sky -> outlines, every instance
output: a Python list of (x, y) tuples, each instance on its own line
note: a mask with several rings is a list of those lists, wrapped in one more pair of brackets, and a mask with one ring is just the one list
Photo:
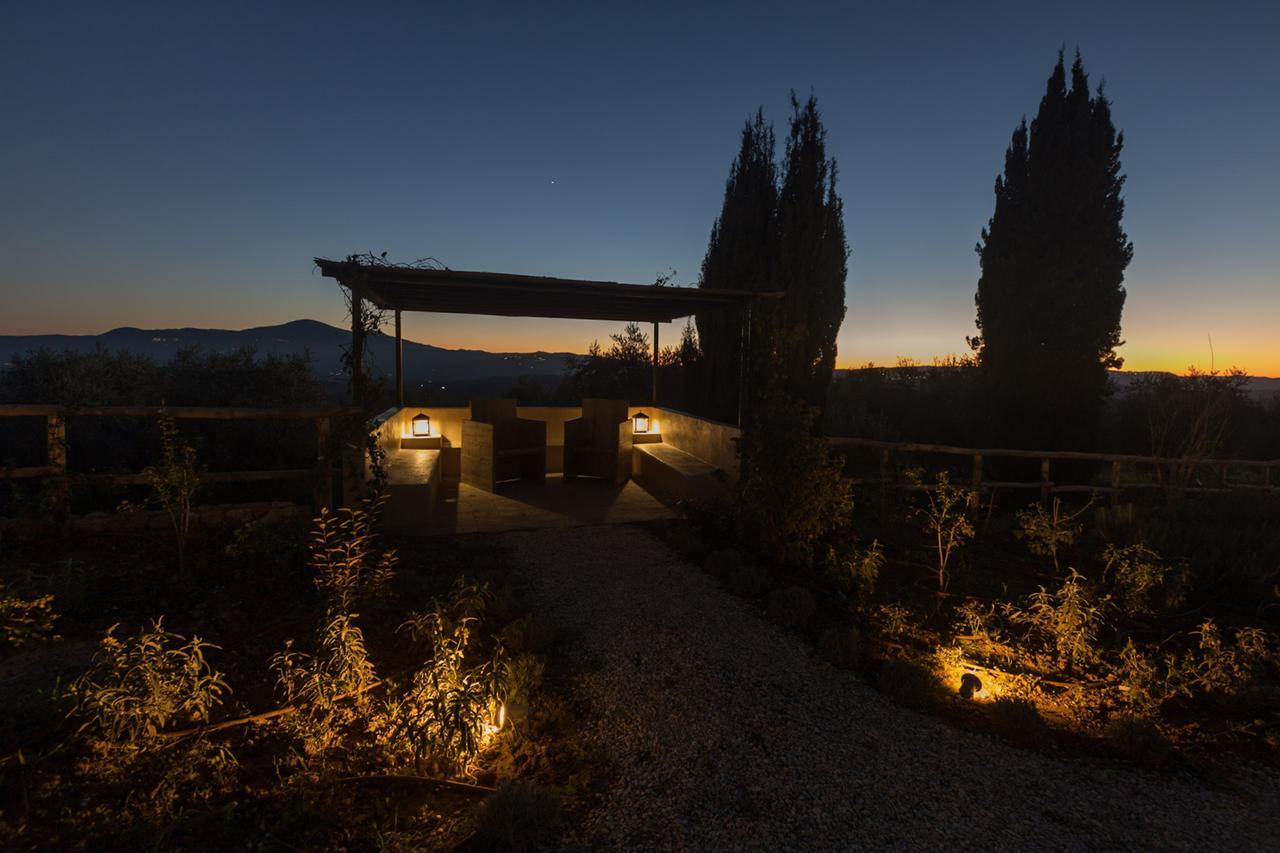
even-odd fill
[[(306, 317), (341, 324), (344, 305), (334, 282), (317, 276), (310, 259), (370, 251), (405, 261), (432, 255), (452, 268), (648, 283), (673, 268), (678, 284), (695, 284), (743, 121), (760, 105), (783, 132), (790, 90), (816, 94), (839, 171), (850, 248), (846, 317), (838, 339), (840, 366), (960, 353), (974, 330), (975, 242), (993, 207), (993, 182), (1018, 119), (1034, 113), (1060, 46), (1080, 50), (1093, 83), (1104, 79), (1117, 125), (1125, 132), (1126, 228), (1135, 245), (1120, 350), (1131, 370), (1240, 365), (1258, 376), (1280, 374), (1280, 3), (1265, 3), (641, 3), (77, 3), (5, 3), (0, 36), (0, 334), (96, 333), (120, 326), (246, 328)], [(506, 351), (583, 350), (617, 324), (406, 314), (405, 337), (440, 346)]]

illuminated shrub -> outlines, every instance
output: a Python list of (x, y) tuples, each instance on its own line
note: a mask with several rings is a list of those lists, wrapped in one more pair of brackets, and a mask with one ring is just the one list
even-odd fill
[(1097, 638), (1102, 622), (1102, 613), (1091, 597), (1085, 578), (1072, 569), (1061, 587), (1055, 592), (1046, 591), (1043, 587), (1031, 596), (1027, 610), (1010, 610), (1013, 619), (1025, 623), (1046, 642), (1055, 655), (1059, 666), (1070, 669), (1094, 663), (1098, 660)]
[(1162, 564), (1159, 555), (1151, 549), (1141, 544), (1123, 547), (1108, 544), (1104, 550), (1105, 576), (1112, 587), (1115, 600), (1123, 612), (1130, 615), (1149, 615), (1179, 607), (1185, 597), (1186, 571), (1176, 571)]
[(1027, 542), (1029, 550), (1037, 556), (1048, 557), (1052, 560), (1055, 570), (1059, 569), (1059, 550), (1074, 544), (1082, 528), (1077, 519), (1088, 509), (1088, 505), (1072, 514), (1063, 514), (1061, 499), (1054, 498), (1049, 512), (1038, 502), (1016, 513), (1018, 528), (1014, 535)]
[(0, 650), (21, 648), (54, 638), (54, 623), (57, 617), (53, 609), (54, 595), (46, 595), (28, 598), (12, 594), (5, 589), (4, 583), (0, 579)]
[(912, 515), (918, 519), (936, 558), (935, 574), (940, 591), (946, 591), (951, 577), (951, 561), (957, 551), (974, 536), (975, 531), (967, 516), (968, 509), (975, 496), (971, 490), (952, 484), (949, 473), (942, 471), (936, 475), (934, 485), (926, 484), (918, 470), (907, 471), (908, 480), (925, 495), (924, 503), (912, 509)]
[(1231, 696), (1241, 695), (1256, 685), (1264, 674), (1276, 668), (1277, 663), (1274, 645), (1270, 637), (1260, 629), (1248, 627), (1237, 630), (1233, 641), (1226, 639), (1214, 621), (1210, 619), (1204, 621), (1195, 633), (1199, 646), (1197, 658), (1185, 658), (1183, 669), (1186, 679), (1193, 685), (1208, 694)]
[(331, 607), (338, 611), (349, 612), (359, 602), (377, 602), (386, 596), (398, 562), (396, 551), (380, 549), (375, 531), (386, 497), (385, 493), (364, 501), (360, 509), (342, 508), (335, 514), (324, 507), (315, 522), (311, 545), (311, 565), (315, 572), (314, 583), (329, 598)]
[(83, 719), (91, 734), (111, 743), (141, 747), (152, 744), (160, 733), (177, 725), (207, 722), (230, 690), (221, 673), (211, 668), (205, 658), (206, 650), (218, 648), (193, 637), (189, 640), (177, 634), (164, 631), (162, 617), (154, 621), (150, 629), (133, 636), (120, 638), (115, 635), (116, 625), (109, 629), (102, 641), (92, 668), (73, 684), (70, 694), (75, 698), (74, 714)]

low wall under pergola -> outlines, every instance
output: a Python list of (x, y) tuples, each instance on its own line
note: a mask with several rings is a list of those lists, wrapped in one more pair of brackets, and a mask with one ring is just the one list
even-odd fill
[[(657, 405), (659, 324), (706, 312), (735, 311), (740, 315), (743, 346), (741, 388), (747, 387), (752, 312), (761, 300), (778, 300), (783, 294), (721, 289), (646, 285), (496, 273), (384, 265), (351, 259), (340, 261), (314, 259), (322, 274), (348, 289), (351, 295), (354, 372), (360, 374), (365, 330), (361, 319), (364, 299), (380, 309), (395, 312), (395, 373), (398, 404), (404, 406), (402, 311), (653, 323), (653, 340), (651, 404)], [(747, 394), (740, 393), (738, 423), (742, 421), (742, 400)]]

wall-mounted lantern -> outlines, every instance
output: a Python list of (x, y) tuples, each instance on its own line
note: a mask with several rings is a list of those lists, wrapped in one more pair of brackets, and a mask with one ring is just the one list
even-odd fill
[(431, 435), (431, 430), (430, 417), (425, 413), (419, 413), (412, 418), (411, 423), (411, 432), (414, 437), (427, 437)]
[(633, 432), (642, 434), (650, 432), (650, 418), (645, 412), (637, 412), (633, 418)]

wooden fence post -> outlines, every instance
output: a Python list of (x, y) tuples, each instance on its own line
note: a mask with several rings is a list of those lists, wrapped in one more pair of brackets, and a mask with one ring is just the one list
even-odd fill
[(1052, 490), (1052, 483), (1050, 479), (1050, 457), (1044, 457), (1041, 461), (1041, 483), (1040, 488), (1042, 505), (1048, 510), (1051, 506), (1050, 502)]
[(49, 491), (54, 503), (54, 513), (59, 520), (65, 519), (69, 511), (69, 491), (67, 479), (67, 461), (66, 420), (62, 414), (49, 414), (47, 418), (47, 454), (48, 466), (53, 469), (53, 483)]
[(317, 465), (313, 496), (313, 509), (318, 514), (323, 509), (330, 507), (333, 501), (333, 484), (332, 471), (329, 455), (329, 446), (331, 431), (329, 417), (316, 418), (316, 442), (317, 448), (316, 467)]
[(979, 512), (981, 501), (981, 494), (983, 471), (983, 458), (982, 454), (974, 454), (972, 461), (972, 493), (970, 501), (970, 510), (973, 517), (976, 518)]
[(1111, 505), (1114, 507), (1119, 505), (1120, 491), (1121, 464), (1119, 460), (1113, 460), (1111, 466)]

